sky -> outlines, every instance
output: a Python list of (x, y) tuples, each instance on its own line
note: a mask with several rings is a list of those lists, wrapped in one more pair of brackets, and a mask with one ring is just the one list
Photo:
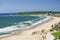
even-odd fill
[(0, 13), (14, 13), (21, 12), (34, 11), (60, 11), (60, 0), (0, 0)]

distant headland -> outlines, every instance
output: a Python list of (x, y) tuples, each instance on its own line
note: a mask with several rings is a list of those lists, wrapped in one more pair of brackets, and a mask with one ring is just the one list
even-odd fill
[(52, 15), (50, 14), (54, 15), (52, 14), (56, 15), (54, 14), (60, 14), (60, 12), (52, 11), (33, 11), (29, 12), (23, 12), (11, 13), (0, 13), (0, 15), (34, 15), (43, 14)]

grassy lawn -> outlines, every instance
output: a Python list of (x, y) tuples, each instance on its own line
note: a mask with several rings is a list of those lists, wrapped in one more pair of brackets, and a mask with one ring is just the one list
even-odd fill
[(60, 36), (60, 32), (55, 32), (51, 34), (55, 37), (59, 37)]

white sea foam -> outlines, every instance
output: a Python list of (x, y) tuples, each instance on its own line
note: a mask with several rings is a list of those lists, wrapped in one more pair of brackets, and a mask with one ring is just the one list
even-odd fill
[(23, 23), (32, 23), (32, 21), (26, 21)]
[[(28, 26), (22, 23), (33, 23), (31, 21), (27, 21), (25, 22), (21, 22), (16, 25), (11, 26), (3, 28), (0, 28), (0, 33), (3, 32), (7, 32), (15, 30), (20, 29), (23, 29), (27, 27)], [(16, 24), (16, 23), (15, 22), (15, 24)], [(20, 27), (21, 28), (19, 28), (19, 27)]]
[(33, 26), (43, 22), (48, 20), (52, 18), (49, 17), (46, 17), (46, 18), (37, 22), (32, 25)]
[(2, 32), (6, 32), (18, 29), (19, 28), (17, 28), (14, 26), (9, 26), (11, 27), (1, 28), (0, 30), (0, 34)]
[(19, 28), (25, 29), (34, 23), (32, 22), (34, 21), (26, 21), (18, 24), (20, 25), (18, 26), (22, 26)]
[[(10, 30), (10, 32), (15, 30), (26, 29), (27, 29), (33, 26), (43, 22), (48, 20), (52, 18), (49, 17), (48, 17), (44, 18), (44, 19), (39, 21), (35, 23), (34, 22), (33, 24), (34, 20), (30, 21), (21, 22), (16, 25), (10, 26), (11, 27), (2, 28), (0, 29), (0, 33), (8, 33)], [(28, 23), (32, 25), (30, 26), (26, 24), (23, 23)], [(9, 34), (0, 36), (0, 37), (4, 36), (3, 37), (8, 35)], [(36, 20), (37, 20), (37, 19), (36, 18)], [(16, 24), (16, 23), (15, 22), (15, 24)]]
[(8, 34), (0, 36), (1, 37), (5, 37), (10, 35), (11, 34)]
[[(26, 27), (26, 29), (33, 27), (33, 26), (38, 24), (41, 23), (42, 23), (51, 19), (50, 17), (48, 17), (44, 18), (44, 19), (32, 24), (31, 26)], [(33, 22), (33, 21), (32, 20), (32, 22)]]

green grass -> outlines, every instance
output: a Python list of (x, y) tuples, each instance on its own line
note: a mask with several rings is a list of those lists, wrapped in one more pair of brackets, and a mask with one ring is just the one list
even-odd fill
[(60, 32), (55, 32), (51, 34), (55, 37), (59, 37), (60, 36)]

